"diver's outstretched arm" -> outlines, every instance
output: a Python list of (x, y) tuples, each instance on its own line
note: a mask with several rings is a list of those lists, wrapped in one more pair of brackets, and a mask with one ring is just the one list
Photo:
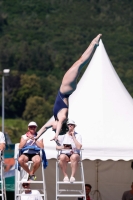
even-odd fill
[(45, 131), (53, 126), (54, 122), (55, 121), (48, 121), (47, 123), (43, 125), (41, 129), (37, 132), (37, 136), (35, 137), (36, 141)]

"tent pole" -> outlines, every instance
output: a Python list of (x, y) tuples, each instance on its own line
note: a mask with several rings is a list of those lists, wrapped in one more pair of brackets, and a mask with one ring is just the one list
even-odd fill
[(98, 186), (99, 180), (99, 176), (98, 178), (99, 174), (99, 167), (98, 169), (100, 161), (98, 160), (96, 160), (96, 189), (94, 193), (95, 194), (96, 192), (96, 200), (102, 200), (102, 198), (98, 187), (99, 185)]
[(97, 196), (97, 200), (98, 200), (98, 166), (99, 162), (100, 161), (96, 160), (96, 186)]

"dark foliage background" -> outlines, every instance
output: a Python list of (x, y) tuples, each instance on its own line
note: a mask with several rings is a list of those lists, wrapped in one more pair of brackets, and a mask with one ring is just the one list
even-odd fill
[[(103, 34), (102, 39), (112, 63), (119, 76), (132, 97), (133, 97), (133, 60), (132, 56), (133, 48), (133, 1), (129, 0), (107, 0), (109, 1), (103, 0), (0, 0), (0, 71), (7, 68), (11, 70), (10, 76), (5, 77), (5, 117), (8, 119), (18, 119), (25, 120), (24, 126), (27, 126), (27, 121), (36, 120), (40, 127), (52, 116), (52, 108), (56, 94), (60, 85), (62, 77), (65, 72), (79, 57), (87, 47), (92, 39), (99, 33)], [(18, 126), (20, 123), (11, 127), (11, 122), (6, 125), (6, 131), (10, 132), (10, 135), (15, 143), (18, 138), (14, 137), (14, 135), (20, 136), (26, 128)], [(2, 85), (0, 85), (0, 92), (2, 89)], [(18, 127), (18, 131), (16, 131), (16, 126)]]

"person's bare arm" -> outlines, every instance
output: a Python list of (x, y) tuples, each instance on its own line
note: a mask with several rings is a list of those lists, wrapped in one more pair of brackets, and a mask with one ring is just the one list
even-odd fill
[(71, 134), (74, 142), (77, 149), (81, 149), (82, 148), (82, 144), (79, 143), (75, 136), (74, 132)]
[(5, 148), (5, 143), (0, 143), (0, 151), (3, 151)]
[(44, 148), (43, 139), (39, 140), (38, 142), (38, 139), (35, 143), (36, 145), (42, 149)]
[(57, 144), (56, 149), (57, 150), (61, 150), (66, 148), (63, 146), (58, 146)]
[(20, 144), (19, 145), (19, 149), (21, 149), (25, 146), (26, 142), (31, 138), (26, 137), (28, 138), (25, 139), (21, 137)]
[(37, 133), (37, 137), (36, 135), (35, 139), (38, 139), (42, 134), (43, 133), (48, 129), (52, 127), (54, 121), (49, 121), (51, 122), (47, 122)]

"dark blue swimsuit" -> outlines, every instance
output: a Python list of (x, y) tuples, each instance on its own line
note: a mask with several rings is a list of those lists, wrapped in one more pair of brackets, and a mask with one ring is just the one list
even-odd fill
[(65, 104), (63, 100), (65, 98), (67, 98), (71, 95), (69, 94), (62, 94), (59, 90), (54, 104), (53, 113), (56, 121), (57, 119), (57, 115), (60, 110), (64, 108), (67, 108), (68, 110), (68, 105)]

